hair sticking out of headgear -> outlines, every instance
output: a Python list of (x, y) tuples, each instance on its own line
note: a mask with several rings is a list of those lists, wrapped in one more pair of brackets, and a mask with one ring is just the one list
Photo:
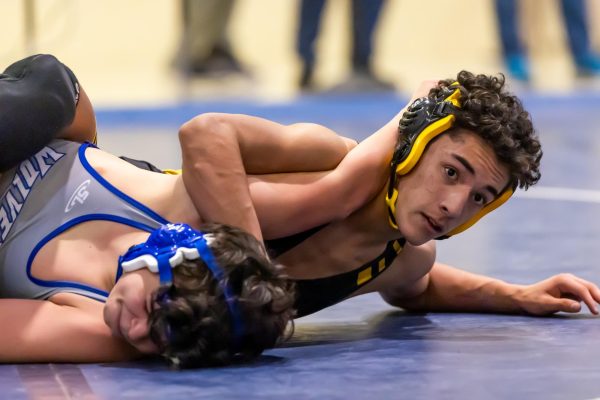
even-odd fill
[[(409, 106), (399, 122), (399, 129), (402, 139), (401, 145), (396, 148), (392, 157), (388, 191), (385, 199), (388, 211), (388, 222), (395, 229), (399, 229), (395, 216), (398, 195), (397, 184), (397, 176), (406, 175), (415, 167), (429, 143), (441, 134), (449, 130), (454, 124), (456, 111), (461, 108), (460, 98), (461, 94), (457, 81), (448, 86), (443, 89), (441, 95), (435, 98), (424, 97), (417, 99)], [(501, 205), (509, 199), (514, 191), (513, 187), (509, 185), (496, 199), (484, 207), (472, 218), (438, 239), (445, 239), (466, 230), (481, 218)]]
[[(235, 296), (231, 288), (226, 282), (223, 270), (218, 264), (210, 248), (211, 235), (197, 231), (185, 224), (166, 224), (153, 231), (145, 242), (131, 247), (124, 255), (119, 257), (119, 277), (122, 272), (130, 272), (144, 268), (148, 268), (152, 273), (158, 273), (162, 285), (173, 285), (173, 279), (172, 269), (178, 266), (185, 260), (192, 260), (201, 259), (210, 271), (213, 277), (217, 282), (222, 292), (231, 317), (235, 352), (239, 351), (244, 330), (242, 316)], [(168, 297), (168, 291), (164, 294)], [(163, 301), (169, 301), (166, 297)]]

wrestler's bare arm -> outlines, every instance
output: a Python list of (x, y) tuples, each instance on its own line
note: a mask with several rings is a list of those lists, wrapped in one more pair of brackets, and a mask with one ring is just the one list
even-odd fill
[(261, 234), (247, 186), (246, 173), (286, 172), (306, 170), (310, 171), (334, 168), (355, 144), (353, 141), (339, 136), (327, 128), (314, 124), (296, 124), (287, 126), (256, 117), (228, 114), (204, 114), (183, 125), (179, 133), (182, 150), (184, 183), (196, 207), (201, 215), (210, 220), (240, 226), (260, 238)]
[(134, 358), (139, 355), (128, 345), (112, 336), (109, 329), (102, 320), (101, 313), (96, 317), (75, 307), (58, 305), (49, 301), (37, 300), (9, 299), (1, 299), (0, 307), (0, 362), (5, 363), (38, 362), (99, 362), (120, 361)]
[[(312, 123), (300, 123), (285, 125), (258, 117), (240, 114), (206, 113), (198, 116), (185, 123), (180, 129), (179, 133), (182, 149), (185, 157), (199, 161), (208, 160), (217, 161), (220, 154), (228, 155), (231, 147), (235, 148), (241, 157), (245, 171), (249, 174), (328, 170), (334, 168), (352, 148), (356, 146), (356, 141), (340, 136), (335, 132), (321, 125)], [(200, 154), (204, 157), (193, 157)]]
[(394, 306), (406, 308), (407, 303), (420, 298), (427, 289), (429, 281), (429, 273), (434, 265), (436, 254), (435, 241), (431, 241), (419, 246), (414, 246), (407, 244), (383, 276), (378, 279), (384, 279), (386, 280), (382, 283), (384, 287), (379, 289), (379, 293), (385, 301)]
[[(333, 170), (328, 171), (257, 175), (250, 177), (252, 202), (245, 200), (247, 186), (230, 183), (246, 178), (242, 163), (246, 151), (231, 152), (236, 143), (222, 143), (219, 150), (191, 151), (188, 160), (199, 159), (194, 166), (186, 166), (184, 157), (183, 177), (190, 196), (197, 196), (197, 208), (202, 215), (214, 220), (240, 226), (247, 229), (249, 219), (245, 219), (246, 225), (241, 225), (242, 215), (258, 212), (262, 234), (267, 238), (274, 238), (293, 234), (333, 220), (344, 218), (362, 206), (380, 192), (389, 175), (389, 162), (398, 131), (393, 124), (387, 124), (349, 152)], [(313, 146), (315, 152), (318, 147), (328, 148), (322, 139), (314, 140), (304, 132), (297, 141), (306, 141), (302, 145), (305, 149)], [(259, 151), (247, 150), (248, 156), (263, 160), (266, 156)], [(280, 144), (281, 153), (294, 153), (294, 145)], [(244, 148), (252, 148), (253, 135), (249, 135)], [(281, 167), (273, 166), (273, 170), (280, 171)], [(196, 172), (195, 177), (190, 173), (190, 169)], [(267, 170), (261, 167), (261, 173)], [(217, 141), (213, 138), (206, 140)]]
[(597, 314), (600, 300), (600, 290), (595, 284), (570, 274), (559, 274), (531, 285), (515, 285), (493, 278), (468, 272), (440, 263), (436, 262), (429, 273), (413, 286), (417, 289), (412, 293), (406, 292), (404, 296), (397, 292), (395, 297), (384, 298), (394, 305), (413, 311), (486, 312), (515, 314), (520, 313), (536, 315), (547, 315), (558, 312), (579, 312), (581, 308), (580, 302), (584, 302), (593, 314)]

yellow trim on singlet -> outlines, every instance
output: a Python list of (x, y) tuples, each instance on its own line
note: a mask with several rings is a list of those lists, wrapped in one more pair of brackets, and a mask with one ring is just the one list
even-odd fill
[(182, 170), (180, 169), (166, 169), (162, 171), (163, 173), (171, 175), (180, 175), (182, 174)]
[[(377, 276), (389, 266), (386, 262), (387, 246), (385, 251), (376, 258), (368, 265), (358, 272), (356, 284), (358, 288), (367, 283)], [(393, 240), (392, 246), (397, 255), (402, 251), (403, 247), (398, 240)], [(390, 263), (391, 264), (395, 258), (394, 256)]]
[(378, 271), (380, 272), (384, 270), (386, 268), (385, 259), (380, 259), (378, 265)]
[(360, 271), (358, 275), (357, 284), (359, 286), (371, 280), (372, 278), (372, 266), (370, 266), (364, 270)]

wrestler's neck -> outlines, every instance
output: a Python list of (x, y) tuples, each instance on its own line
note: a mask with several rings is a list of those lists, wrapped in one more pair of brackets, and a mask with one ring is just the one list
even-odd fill
[(384, 189), (374, 198), (364, 206), (353, 214), (350, 218), (355, 231), (360, 230), (364, 230), (373, 241), (382, 242), (387, 242), (402, 237), (401, 232), (396, 229), (392, 228), (388, 221), (388, 212), (385, 200), (387, 192), (387, 184)]

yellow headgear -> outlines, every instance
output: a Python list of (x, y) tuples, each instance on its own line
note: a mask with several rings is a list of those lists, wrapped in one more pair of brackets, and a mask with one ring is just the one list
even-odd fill
[[(461, 107), (460, 98), (461, 94), (457, 82), (442, 90), (442, 94), (436, 99), (431, 99), (427, 97), (420, 98), (414, 101), (403, 115), (400, 121), (399, 128), (403, 141), (396, 149), (392, 158), (391, 165), (390, 180), (386, 197), (386, 202), (388, 209), (388, 219), (392, 228), (399, 229), (395, 217), (396, 205), (398, 194), (396, 182), (397, 175), (407, 175), (420, 159), (426, 147), (433, 139), (453, 126), (455, 119), (454, 112)], [(438, 239), (444, 239), (461, 232), (475, 224), (478, 220), (504, 203), (511, 197), (514, 191), (514, 185), (510, 185), (493, 201), (485, 206), (472, 218)]]

